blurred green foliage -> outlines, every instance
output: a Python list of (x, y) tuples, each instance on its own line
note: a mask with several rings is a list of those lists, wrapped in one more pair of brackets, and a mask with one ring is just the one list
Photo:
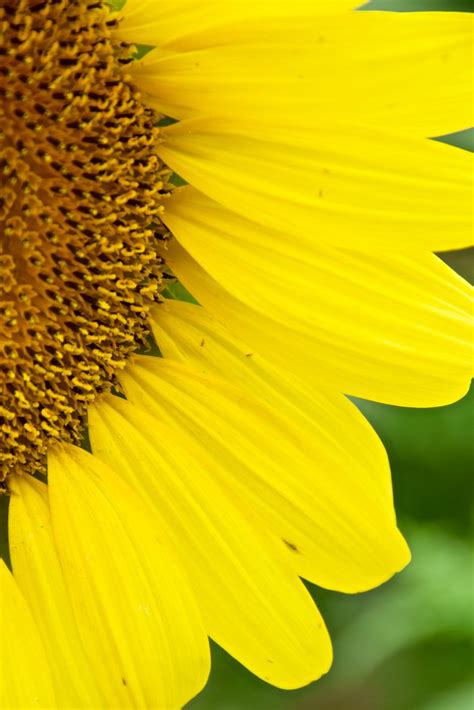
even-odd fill
[(405, 11), (450, 11), (473, 12), (473, 6), (472, 0), (372, 0), (365, 6), (369, 9), (378, 10)]

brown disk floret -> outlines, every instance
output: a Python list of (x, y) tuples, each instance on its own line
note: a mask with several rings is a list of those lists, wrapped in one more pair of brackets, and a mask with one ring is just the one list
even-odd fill
[(166, 171), (153, 150), (157, 137), (156, 116), (141, 104), (140, 95), (125, 74), (131, 50), (111, 40), (112, 24), (102, 3), (79, 0), (0, 0), (0, 482), (14, 470), (44, 470), (46, 448), (56, 440), (78, 441), (88, 404), (113, 381), (114, 372), (125, 365), (128, 355), (147, 339), (147, 310), (159, 297), (162, 263), (155, 249), (165, 230), (159, 223), (160, 202)]

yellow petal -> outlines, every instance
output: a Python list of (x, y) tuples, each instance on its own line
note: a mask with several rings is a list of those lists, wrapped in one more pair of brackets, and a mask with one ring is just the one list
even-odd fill
[[(289, 550), (299, 550), (292, 555), (297, 572), (317, 584), (347, 592), (361, 591), (381, 582), (409, 559), (406, 547), (396, 531), (391, 497), (390, 474), (384, 449), (375, 433), (355, 407), (342, 396), (319, 392), (282, 372), (271, 368), (265, 360), (245, 349), (198, 306), (173, 301), (156, 310), (154, 331), (161, 351), (191, 363), (198, 369), (187, 372), (166, 361), (154, 368), (164, 381), (159, 383), (164, 407), (194, 430), (199, 427), (201, 441), (208, 441), (207, 448), (225, 467), (221, 473), (224, 483), (242, 489), (250, 507), (260, 511), (266, 522), (279, 538), (290, 541)], [(224, 388), (221, 382), (203, 379), (198, 373), (203, 372), (223, 374), (259, 397), (260, 403)], [(193, 377), (192, 389), (185, 377)]]
[(50, 504), (55, 539), (79, 630), (92, 667), (100, 674), (100, 684), (115, 691), (115, 707), (138, 707), (179, 708), (202, 688), (209, 670), (208, 645), (195, 602), (158, 517), (152, 514), (134, 491), (97, 458), (76, 447), (65, 446), (52, 449), (48, 459)]
[(307, 232), (318, 242), (354, 249), (427, 249), (431, 251), (467, 246), (472, 240), (472, 154), (435, 141), (404, 137), (373, 128), (333, 124), (308, 130), (275, 126), (262, 131), (250, 123), (234, 120), (201, 118), (183, 121), (164, 128), (165, 140), (157, 149), (164, 161), (189, 183), (227, 208), (260, 224), (284, 232), (291, 238)]
[[(341, 341), (340, 348), (366, 352), (366, 358), (379, 350), (381, 360), (395, 357), (384, 351), (395, 346), (401, 356), (438, 359), (443, 368), (448, 361), (452, 367), (465, 365), (469, 359), (472, 337), (471, 324), (472, 288), (431, 254), (367, 253), (352, 252), (318, 245), (312, 235), (304, 234), (293, 240), (287, 239), (283, 233), (264, 228), (231, 212), (192, 188), (187, 187), (177, 191), (167, 204), (165, 220), (179, 242), (204, 269), (234, 296), (254, 309), (284, 326), (306, 333), (322, 340)], [(354, 310), (359, 316), (358, 323), (354, 323)]]
[[(266, 250), (254, 250), (250, 245), (245, 269), (236, 257), (237, 247), (229, 258), (235, 273), (228, 277), (233, 289), (237, 279), (248, 283), (248, 293), (240, 289), (237, 298), (208, 275), (174, 240), (166, 254), (167, 262), (186, 287), (207, 310), (253, 350), (317, 388), (323, 384), (351, 395), (402, 406), (435, 406), (455, 401), (467, 392), (472, 372), (468, 299), (470, 287), (432, 254), (359, 253), (341, 252), (333, 261), (326, 256), (313, 271), (310, 260), (315, 258), (308, 250), (308, 264), (291, 262), (270, 251), (265, 264), (259, 258)], [(251, 283), (245, 270), (257, 253), (266, 290), (258, 304), (252, 295), (258, 293), (261, 274), (252, 272), (254, 279)], [(274, 268), (270, 289), (264, 274)], [(274, 277), (278, 273), (283, 280), (277, 284)], [(324, 254), (323, 250), (315, 249), (314, 254)], [(223, 253), (216, 245), (216, 254)]]
[(365, 484), (367, 493), (372, 487), (378, 490), (377, 496), (390, 518), (394, 520), (391, 484), (386, 453), (381, 442), (372, 428), (356, 407), (343, 396), (326, 390), (324, 381), (318, 383), (318, 388), (291, 375), (287, 370), (272, 366), (268, 360), (253, 352), (214, 319), (204, 308), (185, 302), (167, 300), (152, 312), (152, 327), (156, 341), (164, 358), (190, 363), (197, 371), (221, 377), (253, 394), (284, 422), (285, 434), (297, 430), (302, 443), (299, 448), (306, 454), (313, 450), (320, 469), (323, 461), (331, 460), (331, 469), (327, 476), (329, 481), (337, 473), (346, 478), (344, 484), (349, 490), (353, 480), (359, 488), (359, 477), (370, 479), (370, 485)]
[(108, 707), (96, 686), (95, 680), (100, 678), (100, 670), (89, 667), (79, 635), (54, 543), (46, 486), (30, 476), (22, 476), (11, 480), (12, 492), (9, 508), (9, 539), (11, 559), (16, 581), (24, 595), (35, 618), (50, 663), (58, 706), (66, 708)]
[(0, 560), (0, 707), (6, 710), (31, 710), (35, 708), (47, 709), (56, 707), (50, 672), (39, 633), (25, 600), (4, 562)]
[(226, 43), (239, 40), (243, 32), (262, 28), (273, 22), (277, 27), (302, 18), (308, 21), (322, 13), (334, 12), (353, 9), (358, 4), (352, 0), (333, 0), (329, 3), (325, 0), (295, 0), (290, 4), (285, 0), (198, 0), (181, 0), (177, 3), (156, 2), (156, 0), (129, 0), (120, 12), (121, 20), (116, 35), (125, 41), (188, 50), (211, 43)]
[[(262, 524), (299, 550), (294, 561), (298, 572), (321, 586), (348, 592), (360, 591), (378, 585), (407, 563), (406, 545), (396, 529), (390, 487), (390, 475), (382, 447), (354, 407), (341, 396), (331, 398), (322, 394), (306, 393), (294, 383), (281, 382), (281, 392), (275, 382), (254, 384), (250, 379), (248, 386), (236, 388), (221, 379), (202, 374), (187, 364), (142, 356), (124, 376), (123, 380), (128, 399), (146, 406), (161, 418), (167, 417), (184, 430), (189, 429), (204, 447), (223, 488), (242, 496), (244, 510), (255, 510), (262, 517)], [(357, 455), (363, 445), (367, 451), (359, 460)], [(352, 452), (351, 445), (357, 439), (363, 443), (356, 444)], [(370, 455), (374, 461), (367, 465)]]
[[(293, 688), (306, 684), (328, 670), (331, 660), (330, 640), (320, 616), (309, 595), (287, 562), (284, 546), (248, 521), (244, 511), (236, 504), (234, 490), (222, 486), (214, 471), (215, 464), (191, 429), (181, 426), (168, 415), (151, 417), (146, 411), (116, 397), (107, 397), (96, 404), (90, 411), (90, 435), (95, 454), (113, 465), (132, 486), (138, 489), (168, 522), (176, 550), (186, 566), (210, 636), (258, 676), (280, 687)], [(149, 398), (145, 403), (151, 412), (161, 413)]]
[(296, 126), (315, 128), (323, 121), (338, 120), (345, 115), (355, 123), (368, 123), (424, 136), (439, 135), (472, 126), (472, 16), (467, 13), (404, 13), (354, 12), (323, 16), (317, 13), (289, 26), (286, 20), (270, 30), (266, 23), (256, 22), (250, 29), (245, 25), (240, 36), (231, 38), (228, 42), (216, 44), (214, 34), (209, 39), (209, 43), (201, 48), (179, 52), (157, 48), (130, 67), (134, 81), (144, 93), (147, 101), (163, 113), (181, 119), (210, 114), (239, 119), (248, 123), (272, 126), (287, 125), (289, 133)]

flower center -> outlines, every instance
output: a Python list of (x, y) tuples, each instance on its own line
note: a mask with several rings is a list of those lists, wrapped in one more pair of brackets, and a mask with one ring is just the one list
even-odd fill
[(48, 445), (57, 440), (78, 441), (89, 402), (112, 384), (115, 372), (148, 336), (147, 311), (160, 296), (162, 262), (155, 248), (167, 235), (159, 220), (160, 201), (167, 173), (154, 151), (157, 133), (155, 114), (141, 104), (140, 95), (125, 73), (131, 51), (111, 38), (112, 24), (102, 3), (83, 0), (0, 0), (0, 482), (13, 470), (44, 470), (44, 458)]

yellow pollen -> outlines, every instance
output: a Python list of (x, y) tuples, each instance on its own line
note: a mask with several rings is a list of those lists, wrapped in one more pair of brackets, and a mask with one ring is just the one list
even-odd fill
[(153, 151), (157, 136), (156, 115), (141, 104), (140, 95), (127, 76), (126, 68), (132, 54), (128, 46), (115, 42), (111, 36), (112, 23), (102, 3), (83, 0), (0, 0), (0, 483), (14, 470), (32, 471), (43, 470), (47, 446), (58, 440), (78, 442), (88, 403), (113, 384), (114, 374), (148, 337), (147, 313), (150, 306), (160, 298), (163, 264), (155, 249), (167, 234), (159, 219), (168, 172)]

